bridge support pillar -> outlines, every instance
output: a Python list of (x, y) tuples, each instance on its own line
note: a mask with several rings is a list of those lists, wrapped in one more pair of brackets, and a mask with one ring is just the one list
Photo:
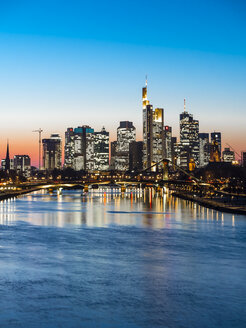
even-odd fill
[(57, 189), (57, 195), (62, 195), (62, 189), (64, 188), (61, 187)]

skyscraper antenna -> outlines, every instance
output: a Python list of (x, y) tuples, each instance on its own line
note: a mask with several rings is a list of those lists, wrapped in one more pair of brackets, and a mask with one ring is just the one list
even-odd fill
[(186, 99), (184, 97), (184, 113), (186, 110)]
[(147, 86), (147, 74), (146, 76), (146, 88)]

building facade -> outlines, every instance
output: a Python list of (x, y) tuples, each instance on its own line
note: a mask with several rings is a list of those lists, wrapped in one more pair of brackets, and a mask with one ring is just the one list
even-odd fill
[(54, 169), (61, 169), (62, 161), (62, 147), (61, 149), (62, 144), (61, 137), (57, 134), (51, 134), (50, 138), (44, 139), (42, 139), (43, 149), (43, 167), (45, 170), (50, 171)]
[(163, 159), (165, 154), (164, 135), (164, 112), (163, 108), (157, 108), (153, 110), (153, 106), (149, 104), (147, 97), (147, 80), (146, 85), (142, 90), (142, 99), (143, 121), (143, 164), (144, 168), (148, 168), (154, 164), (159, 162)]
[(165, 146), (164, 151), (164, 157), (169, 160), (172, 161), (172, 128), (169, 126), (165, 126), (164, 129), (164, 142)]
[(213, 145), (217, 144), (218, 146), (219, 158), (220, 156), (219, 160), (220, 162), (221, 158), (222, 145), (221, 134), (220, 132), (212, 132), (211, 135), (211, 144), (215, 144)]
[(29, 156), (30, 155), (15, 155), (13, 160), (14, 162), (14, 170), (18, 173), (16, 174), (21, 174), (25, 176), (26, 177), (30, 177), (31, 173), (31, 160)]
[(189, 163), (194, 161), (196, 167), (200, 166), (199, 165), (199, 121), (193, 119), (193, 115), (189, 114), (185, 109), (185, 101), (184, 103), (184, 112), (180, 114), (180, 166), (184, 168), (188, 168), (189, 167)]
[(74, 133), (73, 128), (67, 128), (67, 130), (65, 133), (65, 137), (64, 156), (64, 167), (69, 167), (73, 168), (74, 166), (74, 158), (75, 150)]
[(231, 163), (235, 161), (235, 152), (233, 151), (229, 148), (225, 148), (222, 154), (223, 163), (224, 162), (226, 162)]
[(208, 133), (199, 133), (199, 167), (204, 167), (209, 164), (210, 152), (209, 135)]
[(119, 171), (125, 171), (129, 169), (129, 146), (131, 142), (136, 141), (136, 130), (132, 122), (126, 121), (122, 121), (121, 120), (120, 125), (117, 129), (117, 141), (116, 152), (115, 165), (115, 169)]
[(143, 142), (141, 141), (134, 141), (130, 143), (129, 148), (129, 170), (132, 171), (141, 171), (143, 168)]
[(95, 164), (94, 165), (94, 169), (100, 171), (105, 171), (109, 170), (109, 132), (106, 131), (104, 126), (100, 132), (95, 132), (94, 135), (94, 160)]
[(77, 171), (83, 170), (92, 171), (95, 169), (94, 152), (94, 140), (95, 138), (94, 133), (94, 129), (88, 126), (84, 125), (85, 126), (79, 126), (76, 128), (68, 128), (65, 134), (65, 143), (64, 152), (65, 156), (64, 165), (66, 167), (70, 167)]

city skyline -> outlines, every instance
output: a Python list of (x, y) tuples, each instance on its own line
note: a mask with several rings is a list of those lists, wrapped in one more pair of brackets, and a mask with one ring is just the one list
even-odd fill
[[(0, 82), (1, 97), (0, 102), (2, 117), (0, 124), (0, 157), (5, 158), (7, 138), (10, 142), (10, 154), (29, 154), (34, 164), (38, 163), (38, 136), (32, 132), (40, 127), (44, 130), (43, 137), (47, 137), (53, 133), (59, 133), (64, 141), (64, 132), (68, 126), (89, 125), (99, 132), (103, 125), (110, 134), (110, 141), (116, 140), (116, 130), (120, 121), (129, 120), (136, 126), (137, 140), (142, 140), (141, 89), (144, 83), (144, 76), (148, 73), (149, 89), (149, 97), (153, 104), (164, 108), (164, 124), (172, 127), (174, 136), (179, 136), (179, 116), (183, 109), (183, 99), (187, 98), (187, 109), (200, 123), (200, 133), (219, 131), (223, 134), (223, 149), (227, 142), (239, 152), (245, 150), (244, 141), (246, 137), (244, 126), (244, 99), (246, 76), (246, 46), (244, 38), (246, 27), (243, 13), (246, 5), (242, 2), (218, 1), (215, 5), (212, 1), (200, 2), (189, 1), (189, 6), (179, 1), (175, 1), (171, 4), (166, 1), (155, 1), (151, 7), (146, 1), (124, 2), (120, 7), (109, 1), (103, 5), (96, 0), (96, 5), (103, 10), (95, 12), (92, 5), (85, 2), (73, 1), (69, 6), (64, 2), (53, 2), (43, 1), (41, 6), (26, 0), (20, 5), (1, 4), (0, 40), (2, 49), (0, 59), (2, 78)], [(148, 22), (143, 22), (147, 11)]]
[[(5, 159), (7, 147), (11, 158), (15, 155), (22, 155), (24, 154), (30, 156), (33, 166), (39, 167), (38, 136), (33, 133), (39, 131), (37, 130), (31, 131), (35, 138), (31, 152), (28, 152), (26, 145), (21, 143), (14, 144), (9, 148), (8, 146), (10, 142), (8, 137), (6, 144), (6, 148), (3, 147), (2, 154), (3, 154), (1, 159)], [(61, 141), (61, 147), (62, 167), (65, 163), (65, 139), (66, 131), (72, 127), (70, 126), (61, 132), (52, 132), (46, 135), (42, 129), (42, 141), (50, 136), (58, 134)], [(180, 120), (177, 121), (178, 128), (168, 125), (165, 119), (165, 108), (164, 111), (164, 116), (163, 127), (171, 127), (173, 137), (177, 138), (177, 141), (180, 141), (180, 132), (181, 134), (180, 125)], [(108, 131), (109, 135), (109, 144), (117, 139), (117, 128), (113, 132)], [(187, 113), (187, 115), (193, 117), (193, 113), (192, 113), (187, 109), (186, 100), (184, 98), (183, 111), (179, 113), (180, 118), (183, 113)], [(143, 141), (143, 133), (142, 131), (143, 127), (140, 127), (140, 131), (136, 130), (136, 141)], [(220, 152), (229, 146), (231, 146), (229, 143), (222, 138), (222, 142), (220, 146), (221, 147)], [(212, 136), (218, 129), (204, 131), (198, 130), (200, 134), (208, 134)], [(243, 152), (244, 149), (237, 151), (237, 148), (232, 146), (232, 151), (236, 151), (235, 155), (238, 160), (242, 159), (236, 154)], [(95, 129), (93, 125), (92, 129), (96, 131), (101, 131), (102, 128), (105, 128), (105, 125), (101, 125), (101, 129)], [(43, 165), (43, 149), (42, 147), (41, 156), (41, 168)], [(77, 124), (77, 126), (87, 126), (89, 125), (83, 122), (82, 124)], [(141, 122), (143, 125), (143, 118), (140, 118)], [(198, 118), (199, 125), (203, 126), (202, 125)], [(34, 157), (31, 156), (31, 154), (34, 153)], [(122, 122), (123, 121), (119, 121), (118, 124)], [(138, 126), (139, 122), (135, 125)], [(146, 87), (147, 85), (147, 79), (146, 81)], [(148, 95), (149, 93), (149, 87), (148, 89)], [(152, 109), (153, 110), (153, 106), (151, 105)], [(154, 107), (159, 110), (159, 108)], [(14, 150), (17, 149), (17, 152)], [(18, 146), (22, 145), (22, 147)], [(22, 148), (22, 152), (20, 151)], [(145, 87), (142, 88), (145, 89)]]

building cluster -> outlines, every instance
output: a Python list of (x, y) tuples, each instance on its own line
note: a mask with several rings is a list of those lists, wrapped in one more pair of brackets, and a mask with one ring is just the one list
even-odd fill
[[(131, 121), (121, 121), (117, 130), (117, 140), (109, 142), (109, 134), (104, 127), (98, 132), (89, 126), (85, 125), (79, 126), (75, 128), (70, 127), (65, 131), (64, 162), (62, 166), (62, 155), (63, 151), (62, 142), (62, 137), (58, 134), (53, 134), (48, 138), (42, 139), (42, 150), (43, 158), (42, 169), (46, 171), (51, 171), (55, 169), (70, 168), (76, 171), (84, 170), (89, 172), (114, 170), (117, 171), (140, 171), (144, 169), (155, 170), (161, 169), (163, 165), (163, 159), (168, 160), (172, 167), (175, 165), (185, 169), (191, 170), (204, 167), (210, 162), (224, 162), (235, 163), (235, 152), (229, 148), (225, 148), (222, 152), (221, 132), (201, 133), (199, 129), (199, 121), (193, 118), (193, 115), (186, 110), (186, 104), (184, 99), (184, 109), (180, 116), (179, 122), (180, 128), (180, 132), (179, 141), (172, 133), (172, 127), (164, 124), (164, 109), (159, 107), (155, 108), (150, 103), (147, 96), (147, 80), (145, 85), (142, 90), (143, 141), (136, 141), (136, 129)], [(9, 159), (9, 144), (7, 148), (6, 158), (2, 162), (2, 169), (6, 171), (13, 170), (28, 177), (31, 170), (31, 161), (29, 155), (15, 155), (13, 159)], [(246, 164), (246, 153), (242, 153), (242, 164)]]
[(7, 143), (7, 147), (6, 156), (1, 162), (2, 170), (6, 172), (15, 171), (17, 174), (22, 175), (25, 177), (29, 177), (31, 174), (31, 160), (29, 156), (30, 155), (14, 155), (13, 159), (10, 158), (9, 151), (9, 143)]

